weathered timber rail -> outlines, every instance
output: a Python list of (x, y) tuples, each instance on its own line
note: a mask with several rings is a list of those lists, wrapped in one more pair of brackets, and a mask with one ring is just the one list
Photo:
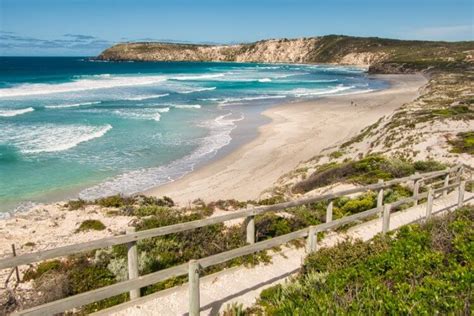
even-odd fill
[[(381, 231), (386, 234), (390, 227), (390, 213), (399, 206), (412, 202), (416, 204), (420, 201), (426, 199), (426, 218), (432, 217), (433, 200), (444, 195), (450, 190), (458, 189), (459, 194), (457, 206), (462, 206), (465, 201), (464, 196), (466, 181), (463, 180), (463, 172), (469, 171), (472, 179), (472, 170), (469, 166), (458, 165), (445, 170), (419, 174), (352, 189), (330, 194), (321, 195), (272, 205), (249, 208), (221, 216), (172, 225), (138, 232), (128, 231), (126, 235), (105, 238), (83, 243), (7, 258), (0, 260), (0, 269), (14, 268), (20, 265), (28, 264), (39, 261), (121, 244), (127, 244), (129, 249), (129, 279), (118, 283), (17, 312), (21, 315), (52, 315), (130, 291), (131, 299), (138, 297), (140, 288), (174, 277), (188, 274), (190, 294), (189, 309), (190, 315), (198, 315), (200, 307), (199, 298), (199, 273), (201, 269), (229, 261), (235, 258), (251, 254), (278, 246), (297, 239), (306, 238), (306, 248), (309, 253), (317, 250), (317, 233), (362, 220), (375, 215), (383, 216)], [(138, 276), (136, 248), (136, 241), (185, 231), (240, 218), (245, 218), (248, 245), (199, 259), (145, 275)], [(311, 226), (288, 234), (255, 243), (255, 216), (263, 213), (283, 211), (289, 208), (321, 201), (329, 201), (326, 216), (326, 222), (315, 226)], [(346, 195), (378, 190), (377, 204), (375, 208), (334, 220), (332, 216), (332, 200)], [(412, 197), (406, 198), (390, 204), (383, 205), (383, 190), (394, 185), (407, 182), (413, 183), (414, 192)], [(424, 185), (428, 187), (428, 192), (420, 193), (420, 188)], [(431, 181), (441, 177), (445, 179), (438, 181)]]

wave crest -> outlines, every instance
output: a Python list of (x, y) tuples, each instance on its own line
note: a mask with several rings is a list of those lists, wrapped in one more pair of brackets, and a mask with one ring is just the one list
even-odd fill
[(10, 125), (0, 128), (0, 142), (10, 143), (17, 148), (24, 154), (32, 154), (54, 152), (64, 151), (75, 147), (81, 143), (104, 136), (113, 127), (109, 124), (101, 126), (79, 125), (65, 125), (46, 124), (42, 125), (30, 125), (22, 127)]
[(184, 94), (188, 94), (198, 92), (208, 91), (212, 91), (217, 89), (217, 87), (206, 87), (202, 88), (199, 88), (188, 90), (179, 91), (178, 93)]
[(53, 105), (49, 105), (45, 106), (45, 108), (52, 109), (58, 109), (67, 108), (78, 107), (82, 106), (99, 104), (102, 102), (100, 101), (95, 101), (93, 102), (86, 102), (70, 104)]
[(71, 82), (56, 84), (23, 84), (10, 88), (0, 89), (0, 98), (15, 97), (37, 95), (43, 95), (59, 93), (73, 92), (91, 90), (112, 88), (130, 86), (149, 85), (167, 81), (166, 77), (157, 75), (157, 76), (108, 76), (96, 78), (79, 79)]
[(0, 110), (0, 117), (13, 117), (19, 115), (35, 111), (34, 110), (34, 108), (30, 107), (22, 109), (8, 109)]

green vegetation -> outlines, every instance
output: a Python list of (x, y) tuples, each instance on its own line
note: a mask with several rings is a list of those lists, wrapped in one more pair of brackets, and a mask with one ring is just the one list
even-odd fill
[[(41, 263), (35, 268), (31, 268), (27, 274), (29, 280), (34, 280), (35, 289), (53, 294), (42, 298), (42, 303), (77, 294), (127, 279), (127, 253), (126, 244), (109, 248), (93, 251), (77, 256), (72, 256), (62, 261), (53, 261)], [(245, 224), (227, 227), (222, 224), (213, 225), (179, 233), (142, 240), (137, 243), (139, 255), (139, 274), (143, 275), (181, 264), (190, 260), (204, 257), (245, 246)], [(214, 209), (233, 209), (251, 204), (255, 205), (281, 202), (281, 196), (257, 202), (253, 201), (241, 202), (230, 200), (206, 204), (201, 201), (194, 201), (195, 208), (176, 209), (172, 200), (168, 198), (159, 199), (139, 197), (127, 198), (122, 202), (117, 196), (106, 201), (113, 201), (113, 205), (121, 205), (118, 212), (136, 216), (136, 227), (138, 231), (206, 218), (211, 215)], [(256, 240), (261, 241), (324, 222), (327, 204), (325, 201), (308, 205), (287, 209), (284, 215), (271, 212), (256, 216)], [(372, 191), (354, 198), (341, 198), (334, 200), (334, 219), (366, 210), (375, 206), (377, 197)], [(270, 259), (265, 251), (243, 257), (206, 269), (202, 274), (209, 274), (234, 265), (251, 265), (261, 262), (266, 262)], [(174, 278), (143, 288), (141, 293), (145, 295), (181, 284), (186, 281), (186, 276)], [(88, 313), (114, 305), (127, 300), (127, 293), (86, 306), (82, 310)], [(412, 193), (404, 187), (385, 190), (385, 199), (387, 200)], [(95, 227), (96, 223), (88, 223), (84, 227)], [(294, 246), (301, 246), (301, 242), (294, 242)]]
[(420, 161), (413, 163), (398, 159), (389, 159), (382, 156), (373, 155), (356, 161), (352, 161), (340, 163), (331, 163), (320, 166), (319, 169), (306, 179), (296, 184), (292, 190), (295, 193), (304, 193), (317, 188), (345, 181), (363, 185), (375, 183), (380, 179), (387, 180), (407, 176), (412, 174), (417, 171), (420, 172), (425, 172), (444, 169), (447, 166), (434, 161)]
[(335, 152), (331, 152), (329, 156), (332, 159), (336, 159), (342, 157), (344, 153), (341, 151), (333, 151)]
[(315, 62), (332, 62), (337, 61), (341, 58), (350, 53), (368, 53), (383, 54), (386, 56), (384, 62), (373, 70), (379, 69), (384, 64), (396, 63), (398, 67), (402, 66), (402, 69), (425, 69), (429, 66), (440, 66), (449, 65), (453, 66), (464, 61), (467, 54), (465, 51), (473, 49), (473, 42), (461, 42), (453, 43), (429, 41), (414, 41), (387, 39), (374, 37), (356, 37), (337, 35), (329, 35), (320, 38), (320, 40), (312, 53), (308, 56), (310, 61)]
[(285, 285), (277, 285), (262, 292), (258, 304), (240, 314), (289, 315), (355, 314), (362, 315), (399, 315), (419, 314), (430, 315), (444, 314), (453, 315), (470, 315), (473, 302), (472, 292), (474, 260), (473, 244), (474, 236), (474, 208), (469, 206), (443, 217), (434, 219), (423, 225), (417, 224), (401, 228), (398, 233), (385, 236), (378, 236), (368, 242), (357, 241), (353, 243), (346, 241), (332, 248), (322, 249), (306, 258), (302, 273), (291, 282)]
[(174, 202), (170, 198), (165, 196), (161, 198), (151, 197), (142, 195), (132, 196), (114, 195), (106, 197), (97, 199), (93, 201), (88, 201), (80, 199), (76, 200), (70, 200), (65, 206), (70, 210), (76, 210), (85, 208), (86, 206), (93, 205), (109, 208), (121, 208), (125, 210), (129, 207), (139, 204), (143, 206), (149, 205), (168, 206), (174, 206)]
[[(64, 261), (57, 260), (42, 262), (35, 268), (31, 268), (27, 270), (22, 281), (34, 280), (35, 289), (41, 291), (46, 294), (40, 297), (37, 301), (32, 301), (28, 303), (33, 306), (55, 300), (74, 295), (112, 284), (116, 282), (116, 277), (108, 268), (98, 261), (92, 260), (86, 255), (72, 256)], [(86, 314), (123, 302), (127, 299), (128, 294), (127, 293), (88, 305), (83, 310)]]
[(28, 281), (30, 280), (39, 278), (45, 274), (51, 271), (63, 271), (65, 267), (61, 261), (57, 260), (51, 260), (53, 261), (48, 261), (42, 262), (35, 268), (31, 268), (31, 267), (26, 271), (23, 277), (23, 281)]
[(96, 231), (104, 230), (106, 227), (101, 221), (97, 220), (85, 220), (80, 224), (79, 228), (76, 229), (76, 233), (83, 232), (91, 230), (98, 230)]
[(134, 203), (134, 199), (130, 197), (126, 197), (119, 195), (114, 195), (106, 197), (98, 199), (93, 203), (103, 207), (118, 208), (133, 204)]
[(65, 205), (70, 211), (75, 210), (82, 209), (88, 204), (87, 201), (80, 199), (76, 200), (72, 200), (68, 201), (69, 202)]
[(461, 120), (474, 120), (474, 111), (469, 107), (465, 105), (458, 105), (456, 106), (444, 106), (437, 108), (431, 109), (421, 110), (416, 113), (416, 122), (419, 123), (436, 120), (442, 119)]
[(471, 155), (474, 155), (474, 131), (468, 131), (470, 132), (458, 133), (456, 138), (452, 140), (449, 140), (449, 142), (452, 147), (452, 148), (451, 152), (456, 153), (467, 153)]

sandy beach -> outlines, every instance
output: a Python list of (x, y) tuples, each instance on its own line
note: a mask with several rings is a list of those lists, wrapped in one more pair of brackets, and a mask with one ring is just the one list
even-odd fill
[[(385, 90), (369, 93), (330, 97), (312, 101), (287, 104), (270, 108), (263, 114), (271, 118), (271, 122), (260, 127), (257, 137), (229, 154), (196, 170), (179, 180), (157, 188), (146, 193), (160, 196), (168, 195), (183, 205), (200, 197), (208, 201), (233, 198), (241, 200), (258, 198), (264, 190), (271, 187), (279, 177), (295, 168), (299, 162), (310, 159), (326, 148), (331, 147), (355, 135), (362, 129), (385, 115), (390, 115), (396, 108), (417, 97), (419, 88), (427, 81), (420, 75), (412, 75), (382, 77), (391, 82), (391, 87)], [(0, 257), (11, 255), (11, 244), (16, 243), (19, 253), (42, 250), (122, 233), (133, 218), (125, 216), (109, 216), (106, 210), (91, 205), (84, 209), (68, 211), (63, 202), (58, 203), (40, 204), (30, 210), (0, 221)], [(85, 219), (98, 219), (106, 225), (107, 230), (76, 234), (75, 230)], [(351, 101), (358, 105), (351, 105)]]
[(390, 89), (359, 94), (333, 96), (310, 101), (290, 103), (274, 107), (262, 113), (271, 119), (271, 122), (260, 127), (258, 135), (255, 139), (216, 161), (200, 168), (178, 180), (145, 192), (150, 195), (161, 196), (165, 195), (184, 205), (198, 198), (207, 201), (232, 198), (240, 200), (258, 199), (264, 191), (272, 186), (280, 176), (294, 169), (300, 162), (308, 160), (327, 148), (332, 147), (355, 136), (359, 131), (384, 116), (390, 115), (394, 110), (417, 97), (420, 89), (427, 81), (422, 75), (378, 75), (377, 78), (390, 81)]

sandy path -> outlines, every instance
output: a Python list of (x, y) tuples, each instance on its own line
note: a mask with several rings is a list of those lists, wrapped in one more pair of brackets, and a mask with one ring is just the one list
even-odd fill
[[(267, 265), (261, 264), (253, 268), (238, 267), (230, 269), (200, 279), (201, 307), (201, 315), (215, 315), (224, 310), (228, 304), (236, 303), (241, 304), (245, 307), (253, 305), (262, 290), (276, 284), (284, 282), (289, 276), (297, 272), (306, 254), (304, 249), (285, 248), (282, 252), (273, 255), (272, 263)], [(186, 315), (188, 308), (188, 285), (184, 285), (144, 297), (134, 302), (130, 302), (102, 311), (96, 315), (118, 315), (122, 316), (145, 315)], [(356, 239), (369, 240), (382, 230), (382, 219), (378, 218), (350, 228), (346, 234), (328, 234), (326, 238), (320, 241), (318, 246), (330, 247), (347, 237)], [(426, 212), (426, 204), (421, 204), (409, 209), (391, 214), (390, 226), (391, 230), (413, 222), (425, 216)], [(440, 210), (457, 203), (459, 191), (455, 190), (446, 197), (434, 200), (433, 212)], [(474, 197), (473, 193), (465, 192), (465, 200)]]
[[(392, 85), (390, 89), (368, 93), (329, 97), (313, 101), (293, 103), (275, 107), (263, 112), (273, 121), (259, 128), (259, 134), (256, 139), (246, 144), (219, 160), (201, 168), (174, 182), (149, 190), (147, 194), (160, 196), (167, 195), (183, 205), (200, 197), (207, 201), (230, 198), (242, 200), (258, 198), (262, 191), (272, 186), (280, 176), (294, 169), (300, 161), (305, 161), (318, 154), (325, 148), (330, 147), (355, 135), (362, 129), (378, 120), (382, 116), (388, 115), (405, 103), (415, 99), (418, 95), (419, 88), (427, 82), (422, 75), (386, 75), (378, 77), (390, 81)], [(353, 100), (358, 106), (350, 105)]]

